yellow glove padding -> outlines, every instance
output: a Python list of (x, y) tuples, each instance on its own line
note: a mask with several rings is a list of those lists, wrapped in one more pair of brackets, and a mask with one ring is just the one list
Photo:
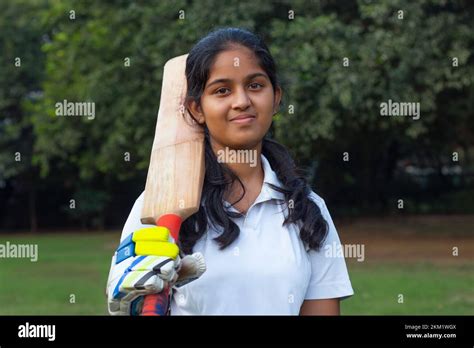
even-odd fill
[(134, 232), (132, 239), (135, 243), (135, 254), (148, 256), (148, 255), (169, 257), (175, 260), (179, 253), (179, 249), (177, 245), (169, 241), (170, 230), (162, 226), (153, 226), (140, 229)]

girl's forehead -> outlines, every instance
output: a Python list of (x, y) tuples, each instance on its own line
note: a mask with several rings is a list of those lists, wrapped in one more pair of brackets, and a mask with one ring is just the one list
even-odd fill
[(210, 76), (217, 74), (225, 73), (229, 73), (241, 71), (245, 71), (252, 70), (261, 71), (261, 69), (257, 58), (253, 52), (249, 49), (245, 47), (238, 47), (228, 50), (224, 51), (218, 54), (214, 62), (211, 66), (210, 71)]

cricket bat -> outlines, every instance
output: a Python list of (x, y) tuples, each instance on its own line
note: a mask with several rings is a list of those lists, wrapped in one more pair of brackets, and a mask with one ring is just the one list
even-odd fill
[[(187, 54), (173, 58), (166, 62), (164, 69), (160, 102), (154, 140), (152, 148), (144, 195), (144, 202), (141, 217), (142, 224), (154, 224), (168, 228), (174, 241), (178, 241), (181, 222), (199, 210), (205, 170), (204, 149), (204, 131), (193, 119), (184, 106), (187, 87), (185, 72)], [(143, 304), (142, 315), (166, 315), (169, 303), (170, 289), (167, 288), (160, 293), (146, 296)], [(193, 262), (188, 261), (193, 258), (189, 258), (182, 265), (180, 273), (193, 273)]]

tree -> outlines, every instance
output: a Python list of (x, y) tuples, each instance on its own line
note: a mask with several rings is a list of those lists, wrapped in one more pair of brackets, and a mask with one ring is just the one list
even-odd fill
[[(40, 93), (40, 82), (44, 74), (43, 67), (43, 57), (41, 53), (41, 37), (45, 27), (34, 14), (46, 7), (43, 1), (16, 1), (15, 3), (7, 2), (0, 2), (0, 56), (1, 60), (0, 69), (0, 80), (2, 84), (0, 91), (0, 187), (4, 188), (2, 194), (5, 198), (0, 206), (1, 214), (5, 214), (7, 200), (9, 196), (8, 191), (15, 191), (16, 198), (27, 196), (27, 205), (22, 202), (22, 198), (16, 200), (13, 204), (16, 208), (28, 209), (30, 230), (35, 231), (37, 227), (36, 203), (37, 199), (36, 194), (39, 183), (38, 178), (38, 168), (32, 162), (34, 138), (31, 116), (26, 110), (25, 105)], [(22, 221), (10, 221), (11, 225)]]
[[(317, 15), (300, 10), (302, 14), (293, 21), (273, 21), (272, 26), (273, 48), (289, 81), (288, 102), (295, 110), (294, 114), (286, 112), (277, 120), (276, 133), (292, 149), (304, 164), (317, 160), (319, 181), (323, 186), (330, 187), (331, 199), (340, 203), (348, 202), (355, 206), (361, 204), (370, 210), (379, 203), (386, 207), (390, 195), (397, 193), (392, 188), (394, 170), (399, 159), (414, 151), (421, 142), (436, 151), (438, 156), (450, 151), (460, 141), (473, 145), (472, 103), (466, 104), (465, 100), (472, 100), (472, 85), (474, 73), (472, 63), (473, 34), (470, 28), (472, 21), (472, 9), (461, 3), (447, 3), (443, 1), (430, 1), (412, 2), (406, 1), (374, 3), (360, 1), (350, 17), (340, 15), (340, 8), (325, 8)], [(390, 118), (381, 117), (380, 104), (390, 99), (394, 101), (419, 102), (421, 106), (421, 118), (417, 121), (406, 117)], [(469, 137), (462, 140), (456, 135), (461, 131)], [(443, 103), (447, 92), (450, 96), (449, 104)], [(349, 156), (349, 162), (342, 161), (345, 151)], [(458, 66), (453, 66), (453, 57), (457, 58)]]

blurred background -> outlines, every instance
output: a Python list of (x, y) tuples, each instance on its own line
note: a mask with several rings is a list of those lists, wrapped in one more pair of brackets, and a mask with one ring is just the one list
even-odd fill
[[(13, 0), (0, 2), (0, 243), (38, 244), (38, 260), (0, 257), (0, 314), (106, 314), (105, 285), (112, 255), (119, 242), (121, 230), (133, 204), (144, 188), (159, 103), (163, 65), (169, 58), (189, 52), (194, 43), (215, 27), (238, 26), (262, 35), (275, 58), (284, 90), (284, 103), (271, 129), (271, 135), (290, 149), (299, 165), (305, 169), (314, 190), (326, 200), (343, 244), (365, 245), (365, 259), (346, 258), (355, 295), (342, 303), (342, 314), (474, 314), (474, 33), (472, 29), (474, 6), (471, 2), (439, 0), (421, 1), (216, 1), (212, 0), (114, 1), (66, 1)], [(420, 117), (381, 117), (380, 104), (391, 101), (420, 103)], [(55, 104), (65, 101), (95, 103), (95, 117), (57, 117)]]

